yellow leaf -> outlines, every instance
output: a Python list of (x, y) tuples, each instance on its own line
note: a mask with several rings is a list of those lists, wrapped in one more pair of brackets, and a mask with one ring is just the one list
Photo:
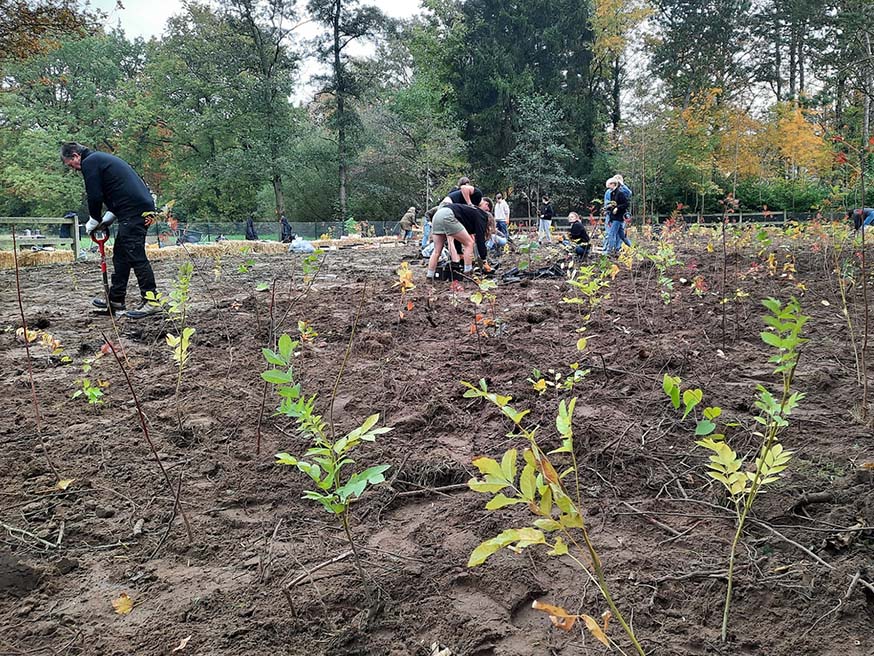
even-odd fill
[(76, 479), (62, 479), (57, 482), (55, 488), (62, 491), (66, 490)]
[(616, 275), (620, 272), (620, 268), (616, 265), (615, 264), (611, 266), (610, 275), (611, 279), (615, 279)]
[(173, 649), (171, 653), (179, 652), (184, 650), (191, 639), (193, 635), (189, 635), (188, 637), (181, 639), (179, 645)]
[(126, 615), (131, 613), (134, 605), (134, 600), (126, 593), (122, 593), (118, 598), (112, 601), (112, 605), (118, 615)]
[(596, 620), (590, 616), (583, 614), (582, 618), (587, 628), (592, 635), (603, 644), (609, 647), (609, 639)]
[(860, 465), (860, 468), (865, 470), (874, 471), (874, 462), (865, 462)]
[(534, 390), (540, 392), (545, 391), (546, 387), (546, 380), (541, 378), (536, 381), (533, 385)]

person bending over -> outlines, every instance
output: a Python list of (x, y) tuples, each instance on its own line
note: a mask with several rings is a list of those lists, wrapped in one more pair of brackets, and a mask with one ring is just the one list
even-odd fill
[[(86, 223), (86, 234), (90, 234), (104, 222), (100, 219), (104, 205), (117, 220), (117, 230), (113, 250), (113, 270), (109, 292), (109, 301), (112, 310), (121, 311), (125, 309), (126, 292), (131, 269), (135, 274), (142, 299), (141, 310), (135, 316), (153, 313), (154, 309), (144, 300), (149, 292), (156, 293), (156, 286), (154, 274), (146, 254), (145, 241), (149, 224), (149, 215), (156, 210), (154, 201), (145, 183), (127, 162), (111, 154), (92, 150), (76, 142), (67, 142), (62, 145), (60, 154), (62, 162), (67, 166), (82, 173), (85, 185), (90, 220)], [(97, 308), (106, 309), (106, 300), (96, 297), (92, 302)]]
[(434, 278), (440, 255), (447, 239), (452, 238), (461, 244), (463, 248), (464, 274), (471, 274), (473, 266), (474, 245), (480, 259), (485, 260), (487, 255), (488, 220), (493, 208), (492, 200), (483, 197), (478, 206), (454, 203), (440, 207), (435, 213), (432, 222), (432, 236), (434, 248), (429, 261), (427, 275), (430, 280)]

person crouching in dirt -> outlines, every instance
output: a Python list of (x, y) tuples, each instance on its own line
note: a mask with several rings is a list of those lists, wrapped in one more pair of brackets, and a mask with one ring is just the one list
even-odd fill
[(416, 207), (410, 207), (403, 216), (399, 222), (400, 228), (397, 239), (405, 244), (413, 237), (413, 231), (414, 227), (418, 227), (415, 216)]
[(485, 260), (487, 256), (486, 241), (488, 237), (488, 219), (494, 206), (490, 198), (483, 198), (477, 207), (470, 205), (454, 203), (439, 207), (432, 219), (432, 237), (434, 244), (434, 249), (429, 260), (427, 278), (434, 279), (441, 252), (444, 245), (450, 237), (460, 243), (463, 247), (464, 274), (472, 274), (473, 266), (474, 245), (480, 259)]
[(857, 208), (847, 213), (847, 219), (852, 218), (854, 230), (857, 231), (864, 226), (866, 230), (868, 226), (874, 225), (874, 208)]
[(574, 248), (574, 252), (575, 256), (581, 259), (586, 259), (590, 253), (591, 245), (589, 236), (579, 214), (575, 212), (570, 212), (568, 218), (570, 226), (569, 235), (569, 242)]
[[(86, 223), (86, 234), (90, 234), (101, 225), (104, 205), (117, 221), (117, 230), (113, 250), (113, 270), (108, 300), (113, 311), (125, 311), (125, 301), (129, 277), (132, 269), (136, 277), (142, 299), (139, 312), (127, 314), (132, 317), (144, 316), (157, 311), (145, 301), (147, 293), (157, 293), (154, 274), (146, 254), (145, 245), (146, 236), (150, 221), (147, 217), (156, 211), (154, 201), (145, 183), (127, 162), (111, 154), (92, 150), (76, 142), (67, 142), (62, 145), (60, 153), (62, 163), (83, 174), (90, 220)], [(96, 297), (92, 302), (97, 308), (106, 309), (107, 301)]]
[(498, 257), (502, 257), (504, 247), (508, 244), (508, 239), (498, 227), (497, 221), (494, 216), (489, 215), (488, 224), (488, 238), (486, 242), (486, 246), (488, 251)]

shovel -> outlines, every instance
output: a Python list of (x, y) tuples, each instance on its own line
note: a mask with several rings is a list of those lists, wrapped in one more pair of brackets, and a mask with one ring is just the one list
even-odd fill
[(91, 232), (90, 236), (92, 241), (97, 245), (99, 250), (101, 271), (107, 311), (113, 315), (113, 310), (111, 305), (110, 298), (105, 248), (105, 244), (109, 237), (109, 232), (108, 228), (97, 228)]

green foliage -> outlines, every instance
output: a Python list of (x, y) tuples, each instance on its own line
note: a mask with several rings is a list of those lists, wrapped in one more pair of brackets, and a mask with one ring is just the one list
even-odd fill
[(89, 378), (76, 379), (77, 388), (70, 397), (74, 399), (81, 398), (85, 399), (88, 404), (93, 406), (102, 405), (104, 402), (103, 398), (104, 394), (103, 390), (110, 385), (108, 381), (97, 380), (95, 385)]
[[(526, 446), (522, 453), (523, 467), (519, 471), (518, 452), (515, 448), (508, 449), (499, 461), (488, 457), (478, 457), (473, 462), (481, 477), (471, 479), (467, 484), (472, 490), (492, 496), (485, 507), (492, 511), (514, 506), (523, 506), (535, 517), (529, 526), (507, 529), (476, 547), (469, 557), (468, 566), (475, 567), (483, 564), (493, 555), (504, 549), (519, 553), (532, 546), (544, 546), (549, 556), (566, 557), (589, 573), (581, 558), (588, 557), (594, 574), (588, 573), (596, 582), (605, 600), (639, 654), (644, 653), (633, 632), (614, 603), (597, 552), (591, 542), (582, 513), (582, 500), (573, 440), (573, 415), (577, 398), (559, 402), (555, 425), (561, 440), (560, 446), (547, 454), (541, 449), (536, 438), (537, 427), (526, 425), (525, 420), (530, 411), (517, 409), (510, 405), (512, 397), (490, 392), (485, 380), (480, 380), (477, 386), (464, 381), (464, 398), (483, 399), (495, 405), (514, 425), (507, 437), (524, 439)], [(550, 459), (550, 455), (561, 455), (570, 459), (570, 464), (560, 475)], [(564, 481), (573, 479), (573, 491), (569, 491)]]
[(578, 182), (567, 174), (566, 163), (573, 157), (570, 149), (562, 143), (566, 128), (561, 124), (564, 116), (554, 100), (542, 95), (520, 98), (517, 117), (518, 129), (515, 135), (516, 144), (507, 157), (503, 173), (512, 185), (522, 189), (531, 203), (538, 204), (542, 193), (558, 191)]
[(674, 286), (674, 280), (669, 274), (669, 270), (674, 267), (682, 265), (682, 263), (676, 256), (673, 244), (664, 240), (659, 242), (657, 251), (654, 253), (646, 253), (645, 255), (655, 266), (658, 276), (658, 281), (660, 289), (660, 298), (666, 306), (671, 303)]
[[(713, 433), (717, 427), (714, 421), (723, 413), (719, 407), (706, 407), (695, 428), (696, 444), (709, 451), (708, 475), (723, 486), (734, 505), (736, 516), (736, 532), (731, 548), (729, 562), (728, 585), (723, 616), (722, 639), (726, 640), (733, 581), (733, 570), (737, 546), (748, 514), (763, 487), (777, 482), (790, 463), (793, 452), (785, 449), (779, 441), (779, 433), (788, 426), (788, 417), (803, 397), (803, 393), (790, 391), (800, 353), (800, 349), (808, 340), (800, 336), (809, 317), (803, 314), (795, 298), (784, 304), (772, 297), (761, 301), (768, 313), (763, 316), (763, 322), (771, 329), (761, 333), (762, 342), (777, 350), (767, 361), (775, 365), (774, 372), (780, 375), (782, 384), (779, 393), (775, 395), (762, 385), (757, 385), (757, 399), (754, 406), (760, 411), (753, 419), (762, 429), (752, 433), (762, 441), (752, 468), (747, 468), (743, 458), (725, 442), (725, 435)], [(697, 388), (681, 391), (681, 378), (664, 374), (663, 389), (675, 410), (684, 405), (682, 420), (686, 419), (703, 401), (703, 391)]]
[(151, 292), (146, 292), (146, 300), (152, 306), (160, 309), (170, 321), (174, 327), (176, 334), (167, 333), (165, 338), (173, 359), (177, 365), (175, 396), (178, 424), (181, 431), (182, 423), (182, 414), (180, 398), (184, 366), (188, 361), (192, 344), (192, 338), (197, 330), (187, 325), (187, 311), (190, 300), (190, 289), (194, 266), (191, 261), (187, 261), (180, 265), (177, 277), (174, 281), (170, 293), (166, 296), (159, 293)]
[(293, 466), (310, 478), (315, 485), (315, 489), (305, 490), (303, 498), (317, 502), (329, 513), (345, 516), (352, 501), (360, 496), (368, 487), (384, 482), (384, 473), (390, 465), (375, 465), (354, 473), (346, 471), (355, 461), (349, 456), (363, 444), (374, 442), (377, 437), (393, 429), (386, 427), (376, 427), (380, 414), (370, 415), (357, 427), (338, 439), (334, 438), (325, 421), (315, 410), (316, 394), (308, 397), (302, 394), (300, 383), (295, 380), (293, 361), (300, 343), (284, 333), (278, 340), (278, 352), (264, 347), (261, 354), (271, 367), (260, 374), (265, 381), (274, 385), (281, 402), (276, 413), (295, 419), (301, 434), (313, 443), (300, 458), (283, 452), (276, 455), (277, 464)]

